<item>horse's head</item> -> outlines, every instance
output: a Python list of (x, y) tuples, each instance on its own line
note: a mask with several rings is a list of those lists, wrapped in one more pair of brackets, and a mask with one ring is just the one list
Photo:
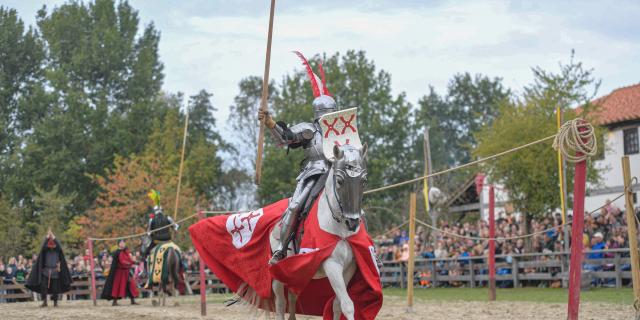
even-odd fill
[(144, 255), (147, 249), (148, 248), (149, 248), (152, 242), (152, 239), (148, 236), (146, 235), (141, 237), (140, 252), (141, 255)]
[(340, 147), (336, 145), (333, 150), (334, 158), (332, 167), (333, 175), (329, 177), (333, 190), (337, 204), (340, 208), (334, 208), (343, 216), (339, 217), (334, 217), (338, 221), (342, 220), (350, 231), (355, 231), (360, 223), (362, 210), (361, 209), (363, 192), (366, 185), (367, 177), (366, 157), (367, 149), (366, 143), (362, 148), (357, 148), (349, 145), (345, 145)]

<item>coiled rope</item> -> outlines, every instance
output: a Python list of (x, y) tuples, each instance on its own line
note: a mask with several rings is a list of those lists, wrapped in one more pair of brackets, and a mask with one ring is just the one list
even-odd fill
[(573, 120), (565, 122), (561, 127), (553, 142), (553, 148), (556, 150), (560, 150), (565, 160), (572, 163), (576, 163), (596, 155), (597, 151), (597, 143), (595, 135), (595, 130), (591, 124), (580, 118), (577, 118)]

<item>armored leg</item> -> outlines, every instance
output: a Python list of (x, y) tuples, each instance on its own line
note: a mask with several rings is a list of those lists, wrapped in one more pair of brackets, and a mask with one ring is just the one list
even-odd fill
[(304, 181), (299, 182), (287, 209), (283, 215), (281, 221), (280, 239), (281, 243), (278, 249), (274, 253), (269, 263), (273, 264), (285, 258), (287, 253), (287, 249), (292, 238), (296, 231), (295, 228), (298, 215), (311, 190), (315, 183), (315, 179), (308, 179)]

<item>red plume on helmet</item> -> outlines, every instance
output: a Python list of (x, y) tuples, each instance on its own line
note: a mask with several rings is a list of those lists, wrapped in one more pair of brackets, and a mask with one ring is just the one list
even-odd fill
[(310, 65), (304, 55), (298, 51), (293, 51), (302, 61), (306, 69), (307, 74), (310, 80), (314, 97), (318, 97), (322, 95), (330, 96), (331, 95), (326, 85), (325, 74), (320, 61), (319, 64), (319, 70), (321, 77), (318, 77), (313, 71)]

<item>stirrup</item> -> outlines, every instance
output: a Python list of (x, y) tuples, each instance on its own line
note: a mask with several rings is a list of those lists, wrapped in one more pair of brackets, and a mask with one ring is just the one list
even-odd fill
[(273, 254), (271, 259), (269, 260), (269, 264), (273, 265), (274, 264), (280, 261), (286, 257), (286, 251), (284, 250), (276, 250)]

